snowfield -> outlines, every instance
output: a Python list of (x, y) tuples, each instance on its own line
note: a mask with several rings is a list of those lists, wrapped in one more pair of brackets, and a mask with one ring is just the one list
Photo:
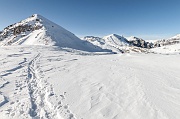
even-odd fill
[(0, 118), (3, 119), (84, 119), (180, 119), (180, 64), (179, 66), (180, 57), (179, 53), (166, 55), (160, 54), (134, 54), (112, 54), (104, 52), (87, 52), (79, 51), (68, 48), (61, 48), (54, 46), (5, 46), (0, 48)]

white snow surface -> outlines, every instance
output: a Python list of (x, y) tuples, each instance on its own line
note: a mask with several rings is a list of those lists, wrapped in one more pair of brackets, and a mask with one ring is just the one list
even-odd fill
[(179, 34), (175, 36), (165, 40), (160, 40), (159, 42), (161, 43), (162, 41), (162, 44), (167, 44), (163, 46), (163, 45), (160, 47), (152, 48), (151, 51), (155, 52), (153, 53), (168, 54), (179, 54), (180, 52), (180, 34)]
[(128, 39), (126, 40), (131, 41), (135, 40), (140, 39), (134, 36), (131, 36), (126, 38)]
[(154, 53), (167, 54), (180, 54), (180, 43), (177, 44), (172, 45), (168, 45), (155, 48), (152, 48), (151, 51), (156, 52)]
[(87, 52), (66, 48), (62, 48), (54, 46), (20, 46), (8, 46), (0, 47), (0, 118), (3, 119), (84, 119), (180, 119), (180, 67), (179, 63), (180, 59), (180, 54), (173, 55), (152, 54), (110, 54), (105, 52), (97, 53)]

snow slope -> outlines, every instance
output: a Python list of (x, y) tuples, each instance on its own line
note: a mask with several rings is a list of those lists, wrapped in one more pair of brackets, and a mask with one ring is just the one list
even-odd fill
[(151, 49), (151, 51), (155, 52), (153, 53), (167, 54), (180, 54), (180, 43), (172, 45), (168, 45), (164, 46)]
[(102, 51), (102, 49), (97, 46), (95, 46), (92, 44), (86, 41), (83, 41), (81, 40), (72, 33), (68, 31), (60, 26), (52, 22), (40, 15), (35, 14), (30, 17), (18, 23), (16, 23), (5, 28), (0, 35), (0, 44), (1, 46), (12, 45), (48, 45), (52, 46), (55, 45), (61, 47), (65, 47), (70, 48), (87, 51), (91, 51), (95, 52)]
[(115, 52), (121, 52), (121, 53), (125, 52), (125, 50), (129, 45), (128, 41), (127, 40), (127, 39), (122, 36), (121, 36), (114, 34), (110, 34), (112, 35), (104, 36), (102, 39), (104, 40), (105, 46), (106, 47), (108, 48), (106, 49), (110, 49)]
[(55, 119), (131, 119), (180, 119), (180, 87), (180, 77), (179, 73), (180, 67), (179, 63), (180, 58), (179, 54), (173, 55), (147, 54), (122, 54), (96, 53), (85, 52), (67, 48), (62, 48), (51, 46), (5, 46), (0, 48), (0, 111), (1, 119), (28, 119), (32, 118)]
[(125, 46), (129, 45), (127, 39), (122, 36), (120, 36), (116, 34), (110, 34), (112, 35), (104, 36), (103, 38), (105, 41), (106, 42), (109, 44), (113, 45), (111, 46), (117, 46), (115, 45), (121, 46)]

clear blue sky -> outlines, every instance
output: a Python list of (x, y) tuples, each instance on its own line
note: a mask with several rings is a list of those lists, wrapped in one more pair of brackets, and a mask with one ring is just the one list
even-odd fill
[(135, 36), (140, 37), (146, 39), (150, 39), (167, 38), (180, 33), (180, 0), (0, 0), (0, 30), (1, 30), (8, 25), (19, 21), (26, 18), (31, 15), (35, 13), (39, 14), (58, 24), (63, 27), (72, 32), (78, 36), (93, 35), (98, 36), (102, 36), (114, 33), (121, 35), (128, 36)]

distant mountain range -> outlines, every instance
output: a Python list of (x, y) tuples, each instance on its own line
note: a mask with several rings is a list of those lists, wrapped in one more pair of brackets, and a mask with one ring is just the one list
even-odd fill
[(110, 34), (112, 35), (105, 36), (101, 38), (100, 37), (88, 36), (85, 37), (81, 39), (84, 40), (85, 40), (90, 42), (102, 48), (103, 49), (110, 49), (115, 52), (124, 52), (122, 53), (127, 52), (147, 52), (147, 48), (148, 49), (153, 47), (153, 43), (150, 43), (142, 39), (136, 37), (132, 37), (128, 38), (128, 39), (122, 36), (120, 36), (116, 34)]
[(2, 30), (1, 32), (0, 30), (0, 46), (15, 45), (46, 45), (64, 47), (80, 50), (92, 52), (110, 51), (117, 52), (125, 53), (126, 52), (150, 52), (149, 49), (170, 45), (179, 44), (180, 42), (180, 34), (174, 37), (167, 39), (159, 40), (155, 42), (152, 43), (137, 37), (132, 37), (126, 38), (122, 36), (116, 34), (112, 34), (107, 36), (102, 37), (102, 38), (94, 36), (85, 36), (85, 37), (81, 39), (76, 36), (72, 33), (58, 25), (54, 23), (40, 15), (34, 14), (28, 18), (17, 23), (10, 25)]

